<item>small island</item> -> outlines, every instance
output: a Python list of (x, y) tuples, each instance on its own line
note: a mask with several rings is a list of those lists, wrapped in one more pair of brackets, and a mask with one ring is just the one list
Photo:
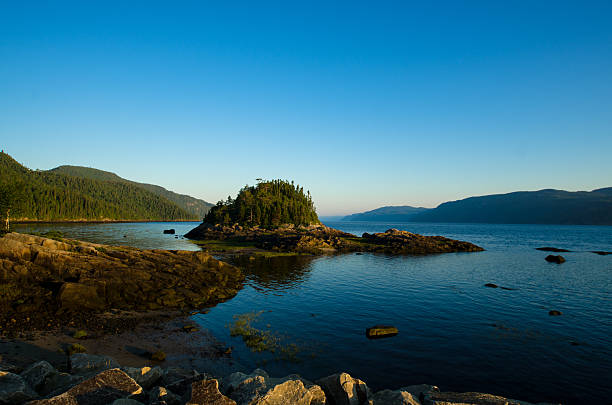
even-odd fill
[(456, 252), (475, 252), (485, 250), (469, 242), (458, 241), (440, 236), (425, 236), (395, 229), (390, 229), (383, 233), (364, 233), (361, 237), (325, 226), (319, 221), (311, 195), (298, 185), (284, 180), (261, 181), (255, 186), (246, 186), (240, 190), (236, 198), (218, 202), (208, 213), (200, 225), (185, 235), (210, 252), (240, 254), (256, 251), (286, 253), (324, 254), (329, 253), (367, 252), (388, 254), (417, 255)]

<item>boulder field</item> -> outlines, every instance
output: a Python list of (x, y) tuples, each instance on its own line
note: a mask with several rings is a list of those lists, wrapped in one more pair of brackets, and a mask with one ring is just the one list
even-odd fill
[(232, 405), (451, 405), (530, 405), (529, 403), (488, 394), (469, 392), (465, 393), (441, 392), (438, 387), (426, 384), (409, 385), (393, 390), (372, 391), (365, 382), (345, 373), (337, 373), (312, 382), (294, 374), (279, 378), (270, 377), (263, 369), (257, 369), (249, 374), (238, 372), (222, 377), (187, 369), (157, 366), (137, 368), (120, 366), (113, 358), (84, 354), (75, 354), (68, 358), (68, 372), (59, 371), (46, 361), (34, 363), (22, 371), (0, 371), (0, 404), (59, 405)]
[(305, 253), (317, 254), (326, 253), (368, 252), (377, 253), (416, 255), (458, 252), (475, 252), (485, 250), (480, 247), (468, 242), (460, 241), (438, 236), (425, 236), (395, 229), (390, 229), (383, 233), (376, 233), (372, 234), (364, 233), (361, 237), (322, 225), (298, 226), (289, 225), (272, 230), (256, 227), (244, 227), (239, 225), (227, 226), (218, 224), (214, 225), (203, 223), (189, 232), (185, 236), (193, 240), (210, 241), (220, 241), (230, 245), (238, 243), (243, 245), (248, 244), (260, 249), (271, 251)]
[(145, 250), (122, 246), (110, 246), (67, 239), (57, 240), (24, 234), (10, 233), (0, 238), (0, 333), (15, 328), (24, 330), (45, 329), (60, 321), (83, 323), (92, 317), (88, 314), (108, 311), (133, 310), (140, 311), (163, 310), (187, 310), (212, 306), (233, 297), (242, 286), (244, 276), (237, 267), (217, 260), (205, 252), (153, 250)]

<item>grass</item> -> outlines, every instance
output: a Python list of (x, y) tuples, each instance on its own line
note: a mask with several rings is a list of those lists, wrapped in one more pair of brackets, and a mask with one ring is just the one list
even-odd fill
[(63, 242), (64, 240), (64, 236), (62, 232), (53, 230), (52, 231), (42, 232), (31, 232), (31, 235), (37, 236), (44, 237), (58, 241)]

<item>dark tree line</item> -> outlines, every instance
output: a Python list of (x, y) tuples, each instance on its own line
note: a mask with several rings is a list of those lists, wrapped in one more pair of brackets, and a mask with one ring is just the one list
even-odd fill
[(319, 220), (311, 197), (309, 192), (304, 193), (303, 188), (291, 182), (280, 180), (260, 181), (256, 186), (246, 186), (240, 190), (236, 198), (232, 200), (231, 196), (225, 201), (219, 201), (209, 212), (204, 219), (204, 223), (217, 224), (239, 224), (243, 226), (258, 226), (268, 228), (274, 228), (284, 224), (302, 225), (317, 224)]
[[(36, 171), (25, 168), (5, 153), (0, 153), (0, 215), (5, 222), (9, 218), (25, 220), (51, 221), (66, 220), (174, 220), (193, 219), (193, 215), (180, 208), (174, 203), (149, 191), (125, 182), (106, 181), (83, 178), (45, 171)], [(7, 214), (6, 205), (11, 205)]]

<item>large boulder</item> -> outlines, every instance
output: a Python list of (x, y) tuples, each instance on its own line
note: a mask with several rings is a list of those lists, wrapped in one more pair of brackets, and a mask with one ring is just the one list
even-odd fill
[(29, 386), (35, 390), (40, 393), (51, 380), (56, 376), (57, 376), (58, 372), (51, 364), (46, 361), (41, 361), (32, 365), (25, 370), (21, 373), (21, 377), (27, 382)]
[(130, 399), (142, 395), (143, 391), (142, 387), (124, 372), (119, 369), (111, 369), (102, 372), (95, 376), (79, 384), (60, 395), (51, 398), (33, 402), (31, 405), (107, 405), (112, 403), (118, 399), (126, 398)]
[(30, 388), (22, 377), (16, 374), (8, 372), (0, 371), (0, 404), (19, 404), (33, 399), (37, 397), (37, 394)]
[(352, 377), (346, 373), (340, 373), (328, 376), (316, 381), (316, 384), (320, 385), (324, 392), (330, 403), (337, 405), (369, 405), (372, 394), (370, 390), (364, 382), (358, 379)]
[(72, 374), (85, 375), (91, 374), (106, 370), (120, 367), (118, 363), (112, 358), (107, 356), (84, 354), (86, 353), (77, 353), (70, 356), (70, 365)]
[(214, 379), (204, 380), (192, 383), (191, 388), (191, 394), (190, 399), (187, 403), (187, 405), (236, 405), (235, 401), (222, 394), (219, 390), (219, 385), (218, 380)]
[(223, 381), (223, 389), (225, 393), (239, 405), (274, 405), (279, 404), (318, 405), (326, 403), (325, 395), (321, 387), (306, 380), (297, 375), (292, 375), (281, 378), (270, 378), (264, 370), (256, 369), (250, 374), (246, 374), (239, 372), (234, 373), (226, 377)]
[(163, 377), (164, 373), (162, 369), (158, 366), (152, 367), (154, 368), (148, 367), (137, 368), (133, 367), (126, 367), (122, 369), (140, 385), (146, 390), (150, 389), (152, 387)]

